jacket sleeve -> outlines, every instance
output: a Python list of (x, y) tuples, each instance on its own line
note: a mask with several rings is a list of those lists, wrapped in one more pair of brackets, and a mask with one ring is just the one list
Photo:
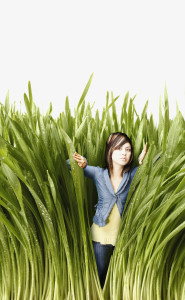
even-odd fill
[(133, 178), (138, 168), (137, 165), (135, 168), (134, 166), (131, 172), (131, 178), (133, 181)]
[(89, 178), (94, 180), (95, 179), (97, 174), (98, 174), (99, 167), (91, 166), (89, 166), (88, 163), (84, 169), (83, 168), (84, 172), (84, 175)]
[(68, 169), (71, 170), (70, 160), (68, 158), (66, 161)]
[[(85, 168), (83, 168), (84, 174), (85, 176), (91, 179), (95, 179), (96, 176), (98, 172), (98, 168), (100, 167), (91, 166), (90, 167), (87, 163)], [(68, 158), (66, 161), (68, 169), (71, 170), (70, 160)]]

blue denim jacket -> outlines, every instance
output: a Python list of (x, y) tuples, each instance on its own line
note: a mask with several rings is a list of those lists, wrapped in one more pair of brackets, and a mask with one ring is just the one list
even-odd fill
[[(129, 172), (124, 173), (123, 177), (119, 186), (115, 194), (109, 175), (108, 169), (92, 166), (87, 165), (84, 169), (84, 175), (89, 178), (93, 179), (95, 185), (97, 190), (98, 196), (98, 202), (95, 206), (96, 210), (95, 214), (93, 218), (93, 222), (99, 226), (102, 227), (106, 225), (106, 221), (115, 203), (117, 204), (121, 217), (123, 212), (127, 197), (131, 183), (135, 174), (137, 170), (137, 167), (132, 168)], [(70, 170), (70, 163), (67, 159), (67, 165)]]

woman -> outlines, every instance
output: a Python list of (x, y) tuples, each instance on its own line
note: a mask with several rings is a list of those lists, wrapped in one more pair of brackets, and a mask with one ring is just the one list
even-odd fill
[[(96, 186), (98, 194), (98, 202), (96, 206), (96, 212), (93, 218), (93, 223), (91, 227), (91, 233), (96, 262), (101, 286), (103, 288), (110, 259), (114, 249), (123, 211), (127, 197), (130, 185), (138, 167), (131, 168), (131, 166), (133, 159), (133, 149), (131, 141), (127, 135), (121, 132), (117, 132), (111, 134), (108, 138), (106, 144), (106, 150), (105, 154), (106, 164), (107, 167), (105, 169), (98, 167), (90, 166), (87, 164), (87, 160), (76, 152), (74, 153), (73, 158), (84, 171), (84, 175), (93, 180)], [(141, 165), (147, 151), (147, 143), (139, 158), (139, 163)]]

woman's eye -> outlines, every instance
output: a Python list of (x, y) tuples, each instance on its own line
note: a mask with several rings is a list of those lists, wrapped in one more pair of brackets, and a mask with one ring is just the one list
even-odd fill
[[(114, 150), (122, 150), (122, 147), (118, 147)], [(125, 149), (125, 152), (131, 152), (131, 149)]]

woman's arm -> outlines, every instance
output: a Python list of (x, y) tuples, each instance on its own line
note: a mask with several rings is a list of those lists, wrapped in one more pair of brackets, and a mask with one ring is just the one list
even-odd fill
[[(86, 158), (80, 155), (76, 152), (73, 154), (73, 158), (84, 171), (84, 175), (89, 178), (92, 179), (96, 178), (95, 177), (98, 173), (98, 171), (99, 167), (91, 166), (88, 165), (87, 162)], [(66, 161), (67, 165), (70, 170), (71, 170), (71, 167), (69, 159), (67, 160)]]
[(145, 156), (146, 156), (147, 150), (147, 142), (141, 153), (139, 156), (138, 161), (139, 159), (139, 165), (141, 165)]

